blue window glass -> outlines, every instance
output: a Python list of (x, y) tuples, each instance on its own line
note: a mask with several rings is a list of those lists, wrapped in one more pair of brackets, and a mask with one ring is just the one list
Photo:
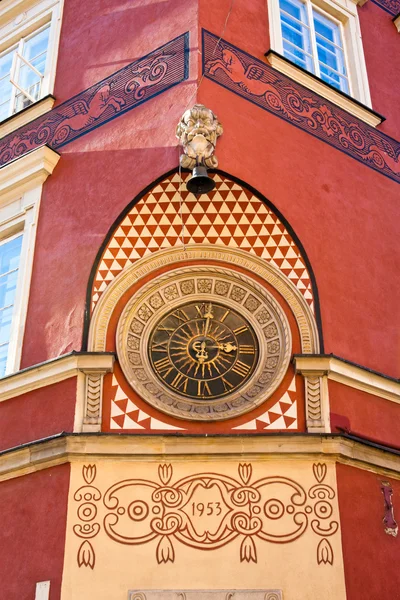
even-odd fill
[(342, 37), (339, 23), (323, 14), (312, 5), (309, 0), (280, 0), (279, 5), (284, 56), (306, 70), (315, 74), (328, 83), (342, 91), (349, 93), (349, 85), (345, 62), (345, 57)]
[(22, 39), (16, 44), (0, 55), (0, 121), (24, 108), (40, 98), (43, 78), (45, 73), (49, 41), (50, 23), (30, 35)]
[(0, 377), (4, 376), (6, 372), (9, 346), (11, 335), (12, 320), (14, 309), (15, 299), (20, 261), (22, 242), (22, 234), (20, 234), (0, 244)]

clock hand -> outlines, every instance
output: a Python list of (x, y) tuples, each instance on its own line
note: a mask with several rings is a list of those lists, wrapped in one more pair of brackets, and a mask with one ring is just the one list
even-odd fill
[(209, 311), (204, 314), (204, 318), (206, 319), (204, 334), (204, 337), (206, 337), (210, 326), (210, 320), (215, 317), (214, 316), (211, 311), (212, 311), (212, 304), (210, 303), (208, 307), (207, 311)]
[[(200, 342), (202, 343), (196, 342), (193, 345), (193, 349), (196, 350), (196, 355), (195, 355), (198, 360), (198, 361), (201, 365), (208, 357), (208, 354), (205, 349), (206, 345), (206, 341)], [(199, 346), (200, 344), (200, 348), (199, 350)]]
[(227, 343), (223, 343), (218, 346), (219, 349), (224, 351), (225, 352), (229, 353), (235, 350), (237, 350), (237, 346), (228, 342)]

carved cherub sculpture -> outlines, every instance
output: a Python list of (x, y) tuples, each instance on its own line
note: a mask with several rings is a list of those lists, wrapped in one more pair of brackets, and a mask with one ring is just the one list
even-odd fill
[(176, 129), (176, 137), (179, 139), (184, 150), (184, 154), (180, 158), (180, 163), (183, 168), (193, 169), (198, 164), (202, 164), (208, 167), (215, 168), (218, 166), (218, 161), (214, 153), (216, 145), (217, 139), (223, 132), (222, 126), (219, 122), (217, 117), (211, 110), (200, 104), (195, 104), (192, 108), (185, 111)]

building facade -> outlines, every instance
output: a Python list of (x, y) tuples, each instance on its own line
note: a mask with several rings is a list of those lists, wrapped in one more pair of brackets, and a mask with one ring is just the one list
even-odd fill
[[(83, 3), (76, 0), (2, 0), (0, 7), (0, 426), (1, 599), (8, 600), (200, 600), (310, 600), (374, 600), (399, 597), (400, 442), (399, 231), (400, 136), (398, 59), (400, 44), (400, 0), (118, 0)], [(208, 168), (209, 193), (190, 193), (193, 167)]]

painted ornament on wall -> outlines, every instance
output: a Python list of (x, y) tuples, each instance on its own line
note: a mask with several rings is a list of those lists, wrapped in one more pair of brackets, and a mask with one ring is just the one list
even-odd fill
[(114, 483), (105, 490), (96, 485), (97, 465), (85, 465), (82, 469), (82, 486), (76, 490), (73, 497), (77, 507), (73, 531), (79, 542), (77, 549), (77, 563), (79, 567), (96, 568), (96, 537), (102, 531), (112, 542), (128, 546), (141, 546), (156, 540), (155, 560), (159, 565), (176, 562), (175, 546), (182, 545), (201, 551), (215, 550), (233, 544), (238, 547), (237, 562), (258, 563), (258, 548), (264, 544), (290, 544), (310, 533), (315, 536), (315, 557), (317, 565), (333, 565), (334, 553), (331, 541), (339, 529), (335, 489), (326, 483), (327, 465), (323, 463), (312, 464), (314, 483), (307, 487), (291, 478), (279, 475), (257, 478), (252, 464), (238, 464), (238, 477), (233, 477), (217, 472), (200, 472), (178, 479), (174, 478), (174, 467), (170, 464), (160, 464), (155, 479), (130, 478)]
[(284, 120), (336, 148), (369, 167), (399, 183), (400, 179), (400, 143), (365, 123), (308, 89), (261, 61), (203, 29), (203, 74), (209, 79)]

